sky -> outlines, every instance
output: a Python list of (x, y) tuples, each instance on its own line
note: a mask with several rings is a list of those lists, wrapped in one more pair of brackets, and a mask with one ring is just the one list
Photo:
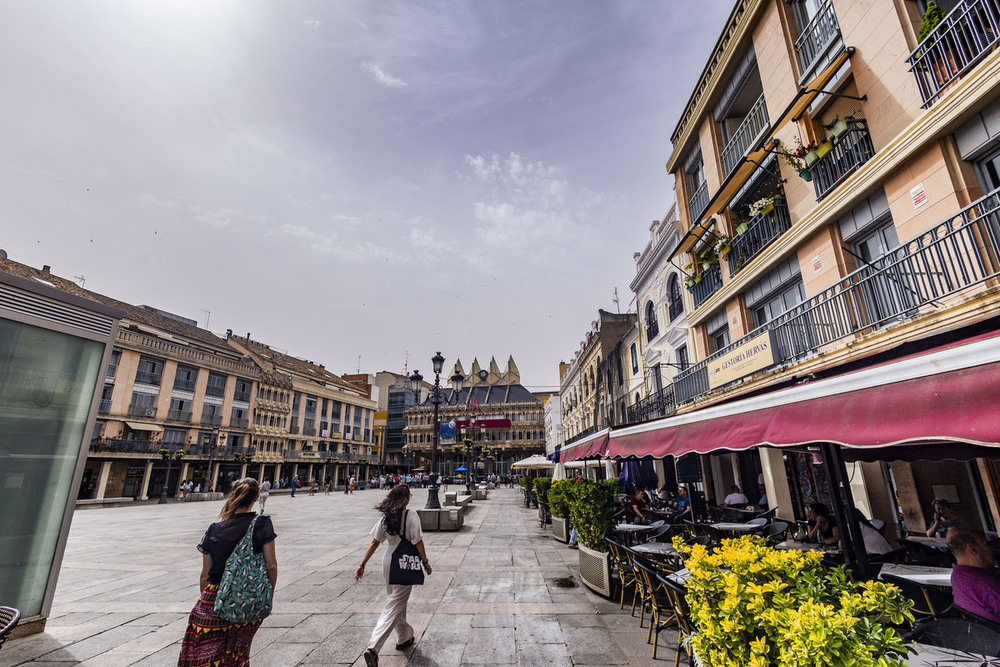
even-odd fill
[(669, 137), (733, 6), (733, 0), (382, 1), (46, 0), (0, 2), (0, 244), (11, 259), (86, 283), (85, 288), (134, 304), (146, 304), (193, 319), (221, 336), (229, 329), (340, 373), (416, 370), (429, 377), (431, 355), (441, 350), (447, 363), (515, 359), (524, 384), (534, 390), (557, 389), (559, 360), (570, 361), (599, 310), (635, 309), (628, 286), (635, 274), (633, 255), (647, 245), (651, 220), (663, 219), (675, 196), (664, 166), (671, 150)]

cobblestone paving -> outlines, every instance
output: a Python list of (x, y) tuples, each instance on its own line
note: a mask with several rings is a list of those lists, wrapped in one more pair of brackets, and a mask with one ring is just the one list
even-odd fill
[[(466, 665), (647, 665), (674, 662), (675, 633), (663, 631), (656, 662), (637, 619), (582, 586), (562, 589), (556, 579), (578, 576), (577, 553), (552, 539), (549, 529), (539, 529), (536, 510), (524, 509), (520, 492), (501, 488), (469, 509), (461, 532), (426, 533), (425, 543), (435, 573), (411, 595), (407, 616), (419, 641), (406, 654), (393, 651), (394, 636), (385, 644), (379, 663), (387, 667), (414, 665), (448, 667)], [(187, 616), (196, 598), (201, 556), (194, 548), (222, 505), (217, 501), (77, 511), (46, 633), (9, 641), (0, 653), (0, 665), (175, 666)], [(364, 665), (361, 656), (384, 600), (380, 548), (361, 583), (352, 576), (370, 540), (368, 533), (378, 516), (374, 506), (384, 493), (373, 490), (346, 495), (273, 495), (266, 505), (278, 535), (279, 580), (273, 612), (254, 639), (252, 664), (271, 666)], [(423, 507), (427, 492), (415, 489), (411, 507)]]

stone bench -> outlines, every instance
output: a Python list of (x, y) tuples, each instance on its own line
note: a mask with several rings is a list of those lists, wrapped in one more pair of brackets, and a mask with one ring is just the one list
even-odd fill
[(474, 498), (474, 495), (458, 495), (449, 492), (446, 496), (443, 506), (448, 507), (460, 507), (464, 509), (471, 503)]
[(134, 498), (130, 497), (112, 497), (114, 498), (91, 499), (76, 500), (76, 507), (80, 509), (93, 509), (117, 507), (126, 504), (130, 504), (134, 502)]
[(184, 502), (196, 502), (205, 501), (220, 500), (224, 498), (225, 494), (218, 492), (200, 492), (196, 493), (192, 492), (186, 495), (183, 499)]
[(418, 516), (420, 517), (422, 530), (427, 532), (436, 531), (456, 531), (462, 528), (464, 524), (464, 519), (465, 505), (459, 505), (452, 507), (443, 507), (440, 509), (430, 509), (422, 508), (417, 510)]

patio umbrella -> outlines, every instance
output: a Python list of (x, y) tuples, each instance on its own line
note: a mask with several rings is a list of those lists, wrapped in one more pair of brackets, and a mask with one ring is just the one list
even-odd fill
[(554, 468), (556, 464), (549, 461), (543, 456), (539, 455), (534, 455), (516, 462), (511, 465), (511, 469), (550, 469)]
[(623, 461), (619, 480), (623, 488), (633, 487), (643, 489), (655, 489), (657, 485), (658, 480), (652, 460), (647, 458), (640, 459), (631, 456)]
[(455, 469), (455, 473), (468, 472), (467, 468), (463, 465)]

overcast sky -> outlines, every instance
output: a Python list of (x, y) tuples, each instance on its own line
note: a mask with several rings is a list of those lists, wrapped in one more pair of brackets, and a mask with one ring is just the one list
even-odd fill
[(675, 197), (664, 166), (670, 152), (669, 137), (733, 5), (732, 0), (404, 1), (339, 0), (335, 2), (168, 0), (91, 1), (0, 0), (0, 245), (12, 259), (68, 277), (84, 276), (87, 288), (135, 304), (148, 304), (195, 319), (222, 336), (227, 328), (343, 372), (390, 370), (419, 369), (428, 377), (431, 356), (440, 349), (450, 364), (513, 355), (529, 388), (557, 386), (559, 359), (570, 360), (600, 308), (614, 311), (613, 290), (618, 287), (621, 309), (630, 308), (633, 254), (647, 243), (649, 221), (662, 218)]

